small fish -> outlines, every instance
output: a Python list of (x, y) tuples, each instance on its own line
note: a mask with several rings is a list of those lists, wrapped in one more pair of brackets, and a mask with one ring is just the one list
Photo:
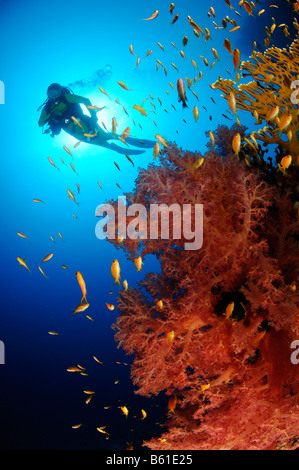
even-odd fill
[(38, 266), (39, 271), (43, 274), (44, 277), (48, 279), (48, 275), (47, 277), (44, 272), (40, 266)]
[(98, 132), (97, 130), (94, 134), (84, 133), (84, 136), (88, 138), (94, 138), (98, 133)]
[(197, 169), (202, 165), (204, 161), (204, 157), (200, 157), (195, 163), (193, 163), (192, 167), (193, 169)]
[(112, 311), (116, 308), (115, 307), (113, 304), (107, 303), (106, 304), (107, 308)]
[(290, 114), (285, 114), (280, 121), (278, 125), (278, 129), (281, 131), (285, 129), (289, 126), (292, 121), (292, 115)]
[(156, 142), (154, 146), (153, 155), (154, 155), (154, 159), (156, 159), (156, 158), (159, 154), (161, 150), (160, 147), (159, 142)]
[(48, 334), (51, 335), (58, 335), (60, 334), (54, 331), (48, 331)]
[(204, 34), (203, 30), (194, 22), (192, 18), (188, 15), (188, 19), (190, 26), (191, 26), (197, 31), (202, 34)]
[(166, 334), (166, 339), (167, 337), (168, 342), (172, 343), (174, 339), (175, 335), (174, 331), (172, 330)]
[(234, 71), (235, 71), (239, 68), (240, 60), (240, 53), (239, 49), (236, 48), (233, 53), (233, 63), (235, 67)]
[(239, 30), (241, 27), (238, 25), (236, 26), (230, 30), (229, 31), (229, 32), (233, 32)]
[(228, 101), (229, 106), (233, 113), (234, 114), (236, 114), (236, 103), (235, 96), (233, 92), (229, 92), (231, 93), (229, 94), (227, 99)]
[(25, 267), (30, 273), (31, 275), (31, 272), (26, 263), (22, 258), (18, 257), (17, 256), (17, 260), (21, 266)]
[(141, 419), (144, 420), (147, 416), (147, 414), (145, 410), (141, 409), (142, 417)]
[(114, 284), (117, 283), (118, 283), (120, 287), (120, 267), (119, 263), (117, 259), (116, 259), (112, 262), (111, 269), (111, 274), (115, 281)]
[(74, 310), (74, 314), (76, 313), (80, 313), (85, 311), (88, 307), (89, 309), (90, 304), (88, 303), (80, 303), (78, 307), (75, 309)]
[(168, 401), (168, 413), (174, 413), (175, 407), (176, 409), (177, 399), (175, 395), (173, 396), (171, 396)]
[(180, 15), (176, 14), (173, 19), (171, 24), (173, 24), (178, 20), (179, 16)]
[(158, 45), (162, 50), (163, 51), (165, 52), (163, 45), (161, 43), (157, 42)]
[(141, 271), (142, 267), (142, 266), (144, 263), (142, 261), (142, 257), (140, 256), (134, 259), (134, 261), (135, 267), (136, 265), (137, 272)]
[(133, 108), (139, 111), (142, 115), (147, 116), (147, 114), (144, 109), (140, 106), (136, 105), (133, 105)]
[(95, 356), (93, 356), (93, 359), (100, 364), (103, 364), (103, 362), (102, 362)]
[(112, 135), (114, 135), (116, 130), (117, 125), (117, 121), (115, 117), (113, 117), (112, 120)]
[(184, 82), (182, 78), (179, 78), (177, 82), (177, 88), (179, 100), (178, 98), (179, 103), (181, 101), (182, 101), (183, 107), (188, 107), (186, 103), (187, 100), (186, 95), (185, 87)]
[(232, 54), (233, 56), (233, 52), (231, 44), (229, 40), (229, 39), (226, 38), (224, 42), (224, 46), (228, 52)]
[(238, 133), (233, 137), (232, 144), (232, 148), (236, 156), (238, 156), (240, 150), (241, 142), (241, 137), (240, 133)]
[(134, 168), (134, 163), (132, 159), (127, 155), (125, 155), (128, 160), (130, 161)]
[(243, 4), (244, 8), (249, 15), (252, 16), (253, 16), (252, 12), (252, 8), (248, 1), (246, 0), (244, 0)]
[(75, 123), (76, 124), (83, 130), (85, 129), (83, 127), (77, 118), (73, 116), (71, 116), (71, 118)]
[(81, 369), (75, 366), (71, 367), (66, 370), (69, 372), (81, 372)]
[(16, 234), (22, 238), (24, 238), (29, 240), (29, 238), (24, 234), (20, 232), (16, 232), (18, 233)]
[(83, 393), (90, 395), (92, 395), (96, 393), (93, 391), (88, 390), (84, 390)]
[(132, 89), (128, 88), (127, 85), (126, 85), (121, 81), (116, 82), (124, 89), (128, 91), (132, 91)]
[(120, 171), (119, 165), (114, 161), (114, 163), (118, 170)]
[(158, 300), (156, 304), (157, 306), (160, 310), (163, 310), (164, 304), (163, 306), (163, 301), (161, 298), (159, 301)]
[(50, 253), (44, 257), (41, 261), (42, 262), (47, 262), (49, 260), (53, 257), (53, 253)]
[(173, 63), (170, 64), (179, 72), (179, 70), (175, 64)]
[(50, 157), (48, 157), (48, 160), (51, 164), (53, 166), (60, 171), (59, 169), (54, 163)]
[(175, 7), (174, 3), (171, 3), (170, 6), (169, 10), (171, 14), (172, 14)]
[(155, 137), (162, 145), (168, 148), (170, 147), (167, 145), (167, 141), (161, 136), (158, 134), (156, 134)]
[(123, 282), (124, 290), (127, 291), (128, 289), (128, 284), (127, 280), (124, 280)]
[(184, 48), (187, 44), (188, 42), (188, 37), (186, 36), (184, 36), (183, 41), (182, 40), (183, 44)]
[(88, 303), (86, 297), (87, 293), (86, 286), (84, 279), (81, 273), (82, 272), (77, 271), (76, 274), (77, 280), (81, 289), (82, 293), (83, 296), (81, 300), (81, 305), (82, 303), (82, 302), (84, 299), (86, 303)]
[(137, 56), (133, 51), (133, 45), (131, 44), (129, 49), (132, 55), (136, 56), (137, 58)]
[(209, 136), (211, 140), (212, 146), (213, 149), (215, 145), (215, 140), (214, 135), (210, 130), (209, 132)]
[(77, 429), (81, 427), (82, 425), (82, 423), (74, 425), (73, 424), (72, 429)]
[(234, 308), (234, 302), (230, 302), (228, 306), (227, 305), (226, 310), (224, 314), (226, 319), (230, 318), (233, 312)]
[(280, 110), (279, 106), (272, 106), (267, 114), (266, 119), (268, 121), (274, 120), (278, 115)]
[(87, 105), (86, 107), (91, 110), (102, 110), (106, 107), (105, 106), (101, 107), (99, 107), (91, 105)]
[(110, 97), (105, 90), (101, 87), (99, 87), (99, 90), (104, 94), (110, 99)]
[(152, 15), (152, 16), (148, 18), (142, 19), (143, 20), (147, 21), (152, 20), (156, 18), (158, 16), (159, 12), (157, 9)]
[(39, 203), (43, 203), (45, 202), (40, 199), (33, 199), (33, 202)]
[(127, 417), (129, 412), (128, 408), (125, 406), (121, 406), (120, 408), (124, 415)]
[(199, 111), (197, 106), (194, 106), (193, 110), (193, 114), (194, 116), (195, 122), (197, 122), (199, 115)]
[(72, 162), (70, 162), (70, 165), (74, 172), (77, 174), (77, 173)]
[(69, 199), (71, 199), (78, 205), (79, 205), (77, 201), (76, 201), (73, 193), (68, 189), (67, 188), (67, 192), (69, 196)]
[(63, 148), (73, 159), (73, 156), (69, 149), (65, 146), (63, 146)]
[(283, 157), (278, 165), (278, 171), (281, 170), (284, 174), (287, 168), (288, 169), (292, 162), (292, 156), (290, 155), (286, 155), (288, 156)]

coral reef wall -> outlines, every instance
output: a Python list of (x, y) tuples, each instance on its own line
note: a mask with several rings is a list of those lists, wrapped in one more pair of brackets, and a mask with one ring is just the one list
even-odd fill
[[(161, 263), (161, 274), (148, 273), (137, 289), (132, 288), (120, 292), (117, 308), (121, 312), (113, 326), (118, 346), (135, 357), (130, 374), (139, 394), (149, 396), (164, 392), (175, 400), (165, 424), (166, 430), (159, 439), (154, 438), (144, 444), (151, 449), (288, 449), (298, 447), (298, 400), (299, 366), (291, 362), (291, 344), (299, 335), (298, 310), (299, 306), (298, 281), (299, 253), (298, 249), (299, 221), (288, 193), (265, 181), (258, 169), (249, 169), (234, 156), (223, 156), (210, 149), (205, 155), (184, 151), (172, 143), (159, 154), (160, 163), (140, 170), (134, 192), (126, 195), (128, 204), (141, 203), (150, 211), (150, 204), (174, 204), (182, 210), (185, 204), (203, 204), (203, 244), (199, 250), (186, 250), (183, 229), (181, 238), (175, 238), (177, 226), (170, 230), (168, 239), (161, 239), (161, 230), (157, 239), (126, 238), (119, 246), (119, 240), (111, 241), (125, 251), (130, 261), (140, 254), (145, 264), (147, 255), (154, 254)], [(196, 223), (194, 210), (191, 224)], [(134, 217), (127, 217), (127, 223), (131, 223)], [(110, 201), (114, 206), (118, 216), (116, 202)], [(150, 223), (147, 219), (148, 230), (150, 234)]]

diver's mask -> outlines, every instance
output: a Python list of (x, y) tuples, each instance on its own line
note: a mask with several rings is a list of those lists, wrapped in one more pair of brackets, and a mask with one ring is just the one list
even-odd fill
[(58, 98), (60, 97), (61, 93), (61, 85), (54, 83), (48, 87), (47, 94), (48, 98), (50, 101), (54, 101)]

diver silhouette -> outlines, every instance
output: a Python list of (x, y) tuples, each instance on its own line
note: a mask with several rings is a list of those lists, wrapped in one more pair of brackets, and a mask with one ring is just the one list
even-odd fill
[[(117, 133), (108, 132), (101, 128), (97, 121), (97, 110), (90, 108), (91, 104), (90, 99), (74, 94), (69, 88), (64, 87), (57, 83), (52, 83), (47, 90), (47, 98), (37, 111), (43, 108), (38, 123), (39, 127), (49, 126), (42, 133), (51, 134), (51, 138), (60, 134), (61, 130), (65, 130), (64, 131), (80, 141), (103, 147), (117, 152), (123, 154), (135, 155), (144, 153), (144, 150), (138, 150), (120, 147), (113, 142), (107, 142), (114, 139), (119, 142)], [(144, 149), (154, 147), (155, 142), (150, 140), (139, 139), (127, 136), (125, 140), (127, 144)], [(81, 104), (86, 106), (91, 116), (85, 115), (81, 107)]]

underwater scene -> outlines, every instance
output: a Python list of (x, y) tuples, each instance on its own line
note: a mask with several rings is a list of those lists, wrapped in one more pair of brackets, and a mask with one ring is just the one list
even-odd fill
[(208, 3), (201, 0), (106, 2), (100, 0), (72, 1), (0, 0), (1, 59), (0, 64), (1, 205), (2, 217), (1, 244), (0, 389), (0, 450), (101, 450), (105, 451), (294, 450), (299, 448), (299, 68), (299, 2), (292, 0), (219, 0)]

